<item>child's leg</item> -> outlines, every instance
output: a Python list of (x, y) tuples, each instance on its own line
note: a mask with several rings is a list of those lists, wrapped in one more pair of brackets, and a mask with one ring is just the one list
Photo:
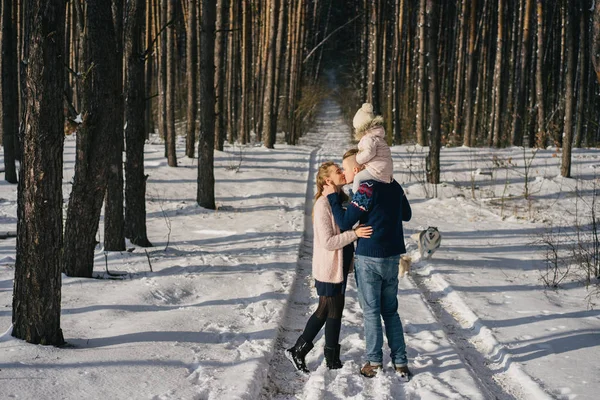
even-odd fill
[(352, 189), (354, 195), (357, 191), (359, 186), (362, 182), (367, 180), (374, 179), (370, 172), (366, 169), (363, 169), (362, 171), (356, 174), (353, 181), (353, 185)]

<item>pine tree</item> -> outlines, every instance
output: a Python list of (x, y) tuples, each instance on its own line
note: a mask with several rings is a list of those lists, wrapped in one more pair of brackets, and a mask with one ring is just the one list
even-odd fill
[(215, 70), (215, 36), (216, 14), (216, 0), (202, 0), (201, 22), (202, 26), (200, 42), (200, 121), (198, 157), (197, 203), (202, 207), (215, 210), (214, 177), (215, 114), (215, 86), (214, 82)]
[(65, 79), (64, 70), (65, 2), (61, 0), (30, 0), (27, 4), (24, 22), (30, 38), (28, 58), (27, 82), (35, 97), (29, 97), (26, 104), (25, 129), (23, 139), (23, 152), (18, 189), (18, 211), (16, 259), (12, 310), (13, 336), (31, 343), (57, 346), (65, 343), (60, 325), (61, 305), (61, 280), (60, 257), (63, 240), (62, 231), (62, 187), (64, 131), (63, 92)]

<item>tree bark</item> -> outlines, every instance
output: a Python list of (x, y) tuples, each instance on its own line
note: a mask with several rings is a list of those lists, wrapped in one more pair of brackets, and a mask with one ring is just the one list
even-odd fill
[(493, 85), (494, 103), (494, 108), (492, 122), (491, 132), (493, 139), (493, 146), (498, 148), (501, 144), (502, 112), (503, 103), (502, 92), (502, 77), (504, 42), (504, 4), (505, 0), (498, 0), (498, 16), (497, 41), (496, 58), (494, 68), (494, 81)]
[(402, 112), (403, 108), (402, 99), (402, 92), (406, 91), (406, 87), (407, 82), (403, 80), (402, 50), (402, 46), (404, 34), (404, 22), (405, 4), (404, 0), (395, 0), (396, 13), (396, 26), (394, 27), (395, 33), (395, 52), (392, 67), (394, 71), (394, 142), (397, 146), (402, 143)]
[(273, 106), (274, 102), (273, 97), (274, 92), (275, 74), (276, 40), (276, 30), (277, 0), (269, 0), (266, 11), (270, 14), (269, 20), (268, 35), (266, 42), (267, 50), (265, 81), (265, 90), (264, 101), (262, 105), (263, 113), (263, 145), (267, 148), (274, 148), (275, 140), (276, 133), (274, 129), (273, 119), (275, 116), (273, 113)]
[(4, 152), (4, 168), (5, 180), (10, 183), (17, 183), (16, 164), (15, 165), (16, 153), (16, 140), (18, 136), (19, 124), (19, 95), (18, 84), (19, 80), (18, 71), (17, 40), (17, 32), (15, 8), (11, 0), (2, 0), (1, 8), (2, 12), (1, 46), (0, 69), (0, 110), (1, 114), (0, 123), (0, 142), (3, 146)]
[(153, 38), (154, 40), (153, 27), (157, 22), (153, 18), (153, 9), (152, 5), (155, 0), (144, 0), (148, 3), (144, 8), (146, 9), (145, 32), (145, 51), (148, 51), (145, 64), (145, 97), (147, 100), (147, 104), (145, 108), (146, 115), (145, 116), (145, 138), (148, 139), (150, 135), (150, 132), (154, 132), (153, 105), (154, 99), (152, 93), (154, 72), (155, 52), (153, 46)]
[(114, 99), (115, 105), (115, 113), (113, 117), (114, 140), (110, 153), (110, 166), (108, 170), (107, 192), (105, 202), (104, 241), (104, 248), (108, 251), (125, 251), (123, 192), (124, 185), (123, 176), (123, 162), (124, 140), (123, 130), (124, 112), (123, 83), (123, 22), (124, 18), (123, 11), (123, 0), (112, 0), (113, 18), (115, 29), (117, 54), (116, 55), (116, 80), (112, 83), (118, 93), (118, 97)]
[(128, 0), (125, 50), (127, 74), (126, 87), (126, 127), (125, 131), (126, 145), (126, 160), (125, 173), (126, 177), (125, 196), (125, 228), (126, 236), (133, 244), (144, 247), (153, 246), (147, 238), (145, 198), (147, 177), (144, 173), (144, 157), (145, 127), (144, 120), (147, 104), (145, 96), (144, 67), (144, 51), (142, 35), (144, 31), (144, 16), (146, 5), (146, 0)]
[(167, 23), (171, 23), (167, 29), (166, 70), (166, 123), (167, 133), (166, 137), (168, 165), (171, 167), (177, 167), (176, 142), (175, 115), (176, 99), (175, 100), (176, 90), (176, 55), (177, 51), (175, 39), (176, 26), (175, 21), (175, 14), (176, 0), (165, 0), (167, 3)]
[(286, 16), (289, 10), (289, 0), (279, 0), (279, 12), (276, 43), (275, 56), (275, 78), (273, 94), (273, 118), (271, 118), (271, 131), (276, 132), (277, 130), (279, 120), (280, 100), (283, 92), (281, 88), (283, 80), (282, 71), (282, 65), (285, 61), (284, 52), (284, 40), (286, 21)]
[(226, 120), (227, 122), (227, 139), (230, 144), (233, 144), (237, 138), (237, 124), (238, 122), (236, 113), (238, 96), (237, 95), (237, 85), (238, 71), (236, 68), (238, 60), (238, 54), (240, 46), (239, 41), (239, 27), (236, 19), (238, 0), (230, 0), (229, 9), (229, 16), (228, 18), (230, 30), (228, 34), (227, 47), (227, 72), (226, 76), (227, 88), (226, 92), (227, 106)]
[(466, 10), (467, 12), (467, 1), (463, 0), (461, 3), (459, 14), (459, 35), (457, 51), (458, 53), (458, 58), (456, 68), (455, 92), (454, 107), (454, 120), (452, 134), (450, 140), (452, 144), (458, 143), (460, 135), (464, 116), (462, 112), (463, 88), (462, 86), (463, 82), (464, 56), (465, 52), (464, 45)]
[(418, 67), (417, 90), (416, 132), (418, 145), (425, 146), (425, 124), (426, 120), (425, 115), (425, 105), (426, 77), (425, 73), (426, 63), (425, 65), (426, 53), (425, 26), (426, 0), (420, 0), (419, 11), (419, 18), (418, 22), (419, 30), (419, 58)]
[(523, 22), (523, 34), (521, 48), (521, 65), (519, 70), (518, 87), (512, 131), (511, 139), (513, 146), (521, 146), (523, 143), (524, 122), (526, 114), (526, 91), (527, 75), (529, 71), (529, 58), (530, 36), (530, 28), (531, 12), (533, 1), (531, 0), (526, 0)]
[(574, 146), (580, 148), (582, 144), (586, 104), (585, 103), (585, 99), (589, 90), (588, 71), (589, 56), (588, 49), (588, 35), (590, 15), (590, 5), (588, 0), (582, 0), (579, 11), (580, 17), (579, 26), (580, 30), (579, 39), (579, 77), (580, 75), (576, 116), (576, 124)]
[(370, 19), (369, 27), (368, 70), (367, 95), (367, 102), (371, 103), (376, 113), (380, 113), (379, 93), (378, 86), (380, 83), (377, 78), (378, 50), (380, 40), (379, 37), (379, 26), (378, 22), (379, 18), (378, 7), (377, 7), (379, 0), (371, 0)]
[(593, 20), (592, 55), (592, 59), (598, 83), (600, 83), (600, 1), (595, 1)]
[(431, 115), (429, 139), (429, 163), (430, 169), (428, 175), (428, 182), (434, 184), (440, 183), (440, 158), (441, 138), (440, 125), (441, 127), (440, 106), (440, 91), (438, 81), (437, 38), (438, 14), (438, 6), (436, 0), (427, 0), (427, 50), (429, 66), (429, 82), (428, 86), (429, 94), (429, 102)]
[(164, 140), (165, 147), (164, 155), (166, 159), (168, 156), (168, 136), (167, 99), (167, 70), (168, 40), (169, 36), (168, 29), (163, 29), (164, 26), (170, 22), (167, 16), (168, 14), (168, 2), (173, 0), (156, 0), (158, 5), (160, 5), (160, 9), (158, 9), (160, 17), (159, 25), (157, 23), (157, 31), (162, 30), (160, 41), (159, 80), (159, 118), (160, 134)]
[(197, 203), (202, 207), (215, 210), (214, 175), (215, 113), (215, 37), (216, 13), (216, 0), (204, 0), (201, 2), (202, 8), (202, 28), (200, 42), (200, 121), (198, 158)]
[(110, 3), (103, 0), (87, 0), (86, 31), (84, 50), (84, 71), (88, 71), (83, 80), (82, 106), (83, 110), (83, 122), (77, 134), (77, 152), (72, 190), (70, 198), (65, 229), (65, 243), (63, 253), (63, 269), (68, 276), (92, 277), (94, 252), (101, 208), (106, 189), (108, 163), (112, 144), (115, 140), (114, 117), (117, 112), (115, 101), (121, 94), (113, 83), (118, 79), (117, 64), (116, 39)]
[(537, 28), (537, 44), (536, 77), (536, 89), (537, 111), (537, 122), (536, 145), (538, 148), (542, 148), (546, 147), (547, 135), (545, 124), (545, 107), (544, 103), (545, 99), (544, 80), (544, 70), (543, 66), (544, 50), (544, 30), (543, 7), (543, 0), (536, 0)]
[(63, 240), (62, 233), (62, 184), (64, 133), (63, 94), (65, 74), (64, 69), (65, 2), (61, 0), (31, 0), (27, 2), (25, 23), (31, 35), (30, 39), (27, 75), (27, 90), (30, 94), (26, 106), (25, 131), (23, 139), (23, 152), (18, 189), (18, 207), (17, 240), (12, 319), (13, 327), (12, 335), (29, 343), (58, 346), (65, 343), (60, 325), (61, 303), (61, 280), (60, 257)]
[(215, 57), (215, 76), (214, 80), (215, 86), (215, 117), (215, 150), (223, 151), (225, 136), (224, 111), (224, 91), (225, 81), (224, 77), (225, 53), (225, 33), (223, 32), (225, 28), (224, 24), (226, 11), (225, 4), (225, 0), (217, 0), (216, 29), (216, 35), (214, 51)]
[(251, 9), (250, 0), (241, 0), (242, 4), (242, 31), (241, 80), (240, 125), (240, 143), (245, 144), (249, 141), (250, 120), (249, 122), (251, 93), (250, 94), (251, 78), (252, 74), (251, 70), (252, 62), (251, 39)]
[(574, 83), (576, 63), (575, 62), (575, 48), (573, 38), (573, 30), (574, 26), (573, 19), (573, 8), (572, 3), (568, 0), (563, 0), (563, 5), (566, 16), (566, 40), (567, 62), (567, 67), (565, 79), (566, 93), (565, 106), (564, 129), (561, 171), (563, 177), (571, 177), (571, 159), (573, 135), (573, 117), (575, 97), (574, 94)]
[(197, 48), (196, 25), (197, 21), (196, 8), (196, 0), (188, 0), (187, 40), (186, 44), (187, 46), (186, 70), (187, 80), (187, 114), (186, 155), (190, 158), (195, 158), (195, 153), (196, 127), (196, 122), (198, 106), (197, 95), (197, 59), (198, 55)]
[(463, 145), (468, 147), (472, 146), (474, 116), (473, 97), (473, 79), (474, 69), (476, 61), (474, 56), (474, 52), (476, 36), (476, 20), (477, 0), (472, 0), (469, 19), (469, 34), (466, 59), (467, 64), (467, 68), (465, 80), (465, 125), (463, 139)]

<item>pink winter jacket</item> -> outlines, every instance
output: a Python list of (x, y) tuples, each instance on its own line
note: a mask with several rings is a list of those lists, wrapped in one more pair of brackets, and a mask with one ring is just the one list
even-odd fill
[(363, 164), (368, 171), (376, 180), (387, 183), (391, 182), (393, 175), (393, 164), (391, 155), (391, 151), (385, 139), (385, 129), (381, 126), (377, 126), (367, 131), (363, 137), (359, 140), (358, 147), (359, 151), (356, 156), (356, 160), (359, 164)]
[(321, 196), (315, 203), (313, 211), (313, 224), (314, 234), (313, 249), (312, 272), (315, 279), (321, 282), (338, 283), (343, 282), (343, 247), (357, 239), (356, 233), (352, 229), (341, 234), (339, 228), (335, 222), (329, 202), (325, 196)]

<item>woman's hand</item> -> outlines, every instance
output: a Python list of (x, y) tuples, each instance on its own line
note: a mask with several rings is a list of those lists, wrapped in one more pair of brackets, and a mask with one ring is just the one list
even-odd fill
[(337, 188), (336, 185), (332, 184), (328, 183), (330, 184), (326, 184), (323, 186), (323, 190), (322, 192), (323, 196), (327, 197), (329, 195), (337, 192)]
[(370, 237), (372, 233), (372, 227), (368, 226), (360, 225), (358, 227), (354, 229), (355, 234), (360, 238), (370, 238)]

